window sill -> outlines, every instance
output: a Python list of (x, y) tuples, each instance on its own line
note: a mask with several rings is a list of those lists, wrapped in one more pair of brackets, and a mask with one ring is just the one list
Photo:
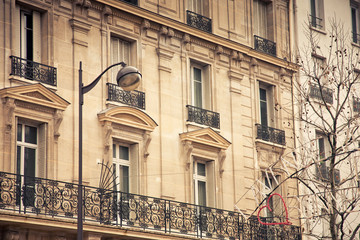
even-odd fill
[(199, 124), (194, 122), (186, 121), (186, 126), (192, 130), (197, 130), (206, 128), (210, 128), (216, 132), (220, 134), (220, 129), (215, 128), (205, 125)]
[(356, 43), (352, 41), (351, 44), (351, 45), (355, 47), (360, 48), (360, 44)]
[(281, 152), (285, 150), (286, 149), (286, 145), (277, 144), (272, 142), (267, 141), (259, 139), (255, 139), (255, 141), (256, 145), (262, 148), (270, 150), (274, 150), (278, 152)]
[(321, 34), (326, 35), (327, 34), (325, 30), (310, 26), (309, 28), (312, 30), (313, 30)]
[(57, 91), (57, 87), (55, 86), (50, 85), (45, 83), (34, 80), (30, 80), (23, 77), (21, 77), (14, 75), (9, 75), (9, 78), (8, 78), (11, 83), (14, 83), (15, 86), (25, 85), (29, 85), (36, 84), (40, 83), (45, 86), (45, 87), (54, 91)]

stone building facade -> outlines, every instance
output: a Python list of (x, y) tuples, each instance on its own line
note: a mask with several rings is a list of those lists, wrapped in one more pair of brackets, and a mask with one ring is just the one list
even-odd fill
[[(294, 145), (294, 134), (292, 96), (292, 80), (298, 66), (291, 62), (292, 50), (292, 0), (205, 0), (201, 1), (183, 0), (162, 1), (154, 0), (6, 0), (0, 2), (1, 16), (0, 25), (1, 35), (0, 96), (1, 100), (0, 135), (0, 227), (2, 239), (76, 239), (76, 231), (79, 136), (79, 71), (81, 63), (83, 84), (89, 84), (110, 65), (122, 61), (139, 69), (143, 79), (137, 90), (127, 93), (116, 85), (115, 76), (120, 67), (115, 67), (105, 73), (92, 91), (84, 95), (83, 116), (83, 134), (84, 236), (88, 239), (188, 239), (200, 237), (234, 239), (245, 239), (257, 236), (262, 239), (283, 236), (292, 239), (300, 237), (297, 191), (297, 181), (289, 179), (276, 188), (278, 184), (286, 179), (292, 170), (283, 171), (283, 161), (291, 162)], [(276, 195), (271, 201), (275, 213), (279, 211), (282, 218), (288, 218), (292, 225), (283, 227), (262, 225), (255, 216), (271, 190), (283, 196), (283, 203)], [(265, 209), (259, 214), (264, 221), (277, 221), (270, 212)], [(285, 217), (284, 204), (289, 208)]]

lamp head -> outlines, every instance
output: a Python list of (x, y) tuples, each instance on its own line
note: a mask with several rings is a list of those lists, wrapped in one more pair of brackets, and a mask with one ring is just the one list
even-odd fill
[(130, 91), (136, 89), (139, 85), (141, 81), (142, 77), (142, 76), (138, 69), (132, 66), (125, 66), (119, 71), (116, 78), (118, 86), (119, 86), (125, 90), (126, 91)]

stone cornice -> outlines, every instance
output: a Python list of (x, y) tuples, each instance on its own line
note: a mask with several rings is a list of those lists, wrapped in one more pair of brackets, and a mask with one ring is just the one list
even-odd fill
[(138, 7), (134, 6), (115, 0), (95, 0), (97, 1), (123, 11), (154, 22), (171, 28), (178, 31), (184, 32), (210, 42), (214, 44), (219, 45), (231, 49), (236, 50), (251, 57), (273, 64), (291, 71), (296, 72), (298, 68), (296, 64), (259, 52), (255, 50), (250, 47), (224, 38), (216, 35), (205, 32), (199, 30), (189, 26), (184, 23), (168, 18)]

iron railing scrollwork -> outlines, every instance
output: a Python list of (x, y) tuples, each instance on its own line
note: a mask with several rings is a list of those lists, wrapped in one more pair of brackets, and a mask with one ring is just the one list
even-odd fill
[[(107, 190), (87, 186), (83, 186), (84, 221), (122, 227), (129, 227), (143, 229), (170, 234), (190, 235), (199, 238), (228, 239), (283, 239), (288, 240), (301, 239), (301, 232), (298, 226), (265, 226), (260, 224), (255, 216), (245, 219), (240, 213), (236, 212), (202, 206), (141, 195)], [(77, 219), (78, 204), (77, 200), (78, 188), (76, 184), (40, 178), (30, 178), (15, 174), (0, 172), (0, 211), (10, 211), (24, 214), (45, 215), (52, 218), (64, 218)]]
[(285, 139), (285, 131), (270, 127), (259, 124), (256, 124), (257, 130), (257, 137), (255, 138), (270, 142), (282, 145), (284, 145), (286, 144)]
[(328, 104), (333, 104), (333, 90), (329, 88), (325, 87), (320, 87), (316, 84), (312, 83), (310, 86), (310, 97), (312, 97), (324, 102)]
[(205, 125), (219, 129), (220, 129), (220, 115), (219, 113), (204, 109), (189, 105), (187, 105), (188, 113), (188, 117), (187, 121), (192, 122), (198, 123), (204, 125)]
[(186, 11), (187, 19), (187, 23), (188, 25), (204, 31), (211, 33), (212, 31), (212, 21), (210, 18), (206, 17), (194, 12), (188, 10)]
[(118, 102), (135, 107), (145, 110), (145, 93), (140, 91), (135, 90), (131, 91), (125, 91), (115, 84), (109, 83), (107, 83), (108, 87), (108, 101), (114, 101)]
[(254, 46), (255, 50), (257, 50), (273, 56), (276, 56), (276, 43), (272, 41), (261, 37), (256, 35), (254, 35)]
[(57, 70), (56, 68), (29, 60), (14, 56), (10, 56), (11, 60), (11, 75), (13, 75), (23, 77), (30, 80), (33, 80), (50, 85), (55, 86), (57, 85)]

